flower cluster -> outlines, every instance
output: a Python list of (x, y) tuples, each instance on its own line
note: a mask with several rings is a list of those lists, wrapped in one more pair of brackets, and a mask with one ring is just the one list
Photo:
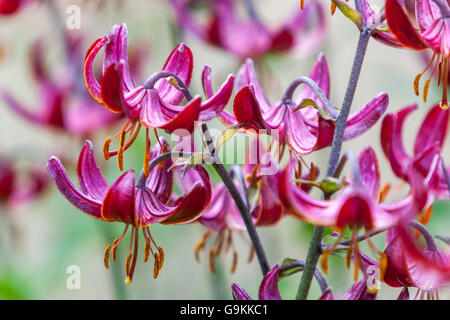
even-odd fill
[[(439, 288), (450, 284), (450, 259), (448, 248), (439, 247), (426, 226), (436, 200), (450, 200), (450, 168), (446, 166), (443, 151), (449, 125), (449, 114), (447, 97), (450, 49), (450, 7), (446, 0), (415, 0), (413, 8), (408, 1), (386, 0), (381, 12), (377, 14), (368, 0), (355, 0), (355, 8), (340, 0), (332, 0), (332, 14), (337, 8), (357, 26), (360, 37), (343, 104), (332, 103), (330, 69), (324, 53), (316, 53), (326, 34), (327, 21), (323, 7), (317, 0), (302, 1), (291, 17), (274, 27), (263, 22), (252, 1), (222, 0), (209, 1), (201, 11), (198, 1), (170, 0), (179, 31), (185, 31), (241, 59), (239, 67), (228, 75), (216, 91), (213, 85), (211, 68), (204, 65), (199, 83), (195, 84), (194, 60), (199, 49), (191, 50), (186, 39), (176, 45), (160, 68), (141, 82), (143, 55), (133, 51), (126, 23), (116, 24), (84, 50), (81, 39), (64, 34), (67, 58), (61, 75), (56, 75), (45, 63), (46, 48), (43, 41), (37, 41), (30, 50), (31, 73), (40, 91), (37, 110), (27, 109), (6, 90), (1, 94), (6, 104), (24, 118), (38, 125), (61, 130), (85, 140), (76, 167), (78, 186), (68, 176), (66, 158), (50, 157), (46, 167), (58, 190), (78, 210), (99, 221), (124, 223), (124, 232), (105, 247), (104, 264), (107, 269), (117, 257), (118, 246), (129, 233), (129, 244), (125, 262), (125, 283), (135, 280), (140, 238), (144, 243), (143, 262), (153, 256), (153, 278), (158, 277), (165, 261), (164, 250), (155, 239), (153, 226), (157, 224), (171, 226), (198, 223), (204, 231), (193, 251), (198, 262), (203, 251), (208, 250), (210, 271), (215, 272), (217, 258), (232, 251), (231, 274), (238, 268), (238, 252), (235, 237), (245, 231), (250, 239), (249, 263), (256, 256), (263, 275), (258, 299), (281, 300), (278, 281), (299, 271), (304, 271), (297, 298), (307, 298), (312, 276), (316, 278), (321, 290), (320, 300), (374, 300), (379, 290), (372, 271), (377, 270), (381, 281), (392, 288), (402, 288), (398, 299), (410, 299), (409, 288), (417, 288), (416, 298), (437, 299)], [(442, 85), (442, 99), (428, 109), (415, 139), (412, 153), (407, 152), (402, 134), (405, 121), (419, 106), (414, 104), (397, 111), (391, 108), (388, 93), (369, 92), (372, 100), (350, 112), (368, 43), (371, 38), (389, 46), (419, 50), (432, 49), (432, 57), (425, 69), (414, 79), (414, 91), (418, 96), (421, 77), (431, 70), (423, 89), (423, 101), (427, 101), (431, 78), (437, 73), (438, 86)], [(269, 264), (257, 228), (276, 228), (280, 221), (291, 217), (315, 226), (307, 257), (303, 260), (286, 259), (281, 263)], [(283, 52), (318, 55), (307, 76), (301, 73), (291, 76), (291, 82), (279, 91), (272, 102), (257, 65), (265, 63), (264, 56)], [(45, 180), (32, 173), (28, 188), (17, 188), (15, 171), (10, 163), (0, 159), (0, 203), (8, 203), (34, 197), (43, 190)], [(330, 255), (342, 256), (348, 269), (353, 266), (354, 284), (341, 296), (329, 287), (317, 264), (328, 275)], [(341, 155), (342, 144), (377, 129), (381, 125), (379, 136), (384, 157), (378, 155), (374, 146), (363, 146), (358, 156), (352, 150)], [(140, 131), (145, 131), (142, 168), (127, 168), (123, 153), (138, 142)], [(243, 164), (227, 163), (220, 154), (237, 135), (246, 141), (237, 147), (245, 153)], [(105, 160), (116, 157), (120, 174), (109, 184), (105, 170), (96, 159), (95, 150), (101, 151)], [(119, 131), (104, 140), (103, 147), (94, 146), (94, 135), (113, 124), (119, 124)], [(330, 151), (328, 166), (309, 162), (304, 158), (321, 150)], [(28, 1), (0, 1), (0, 14), (12, 14)], [(247, 300), (252, 298), (240, 285), (233, 283), (231, 287), (234, 299)], [(401, 180), (406, 194), (397, 197), (391, 189), (393, 174)], [(383, 161), (393, 170), (385, 176), (388, 184), (382, 185), (380, 168)], [(370, 239), (381, 232), (387, 236), (381, 250)], [(208, 130), (210, 122), (226, 126), (217, 137)], [(202, 146), (194, 148), (195, 134), (201, 135)], [(359, 244), (367, 241), (370, 252), (365, 252)], [(221, 181), (210, 178), (213, 169)], [(241, 3), (248, 16), (241, 17)], [(325, 227), (331, 234), (323, 238)], [(192, 94), (200, 86), (203, 92)], [(83, 74), (84, 83), (77, 78)]]

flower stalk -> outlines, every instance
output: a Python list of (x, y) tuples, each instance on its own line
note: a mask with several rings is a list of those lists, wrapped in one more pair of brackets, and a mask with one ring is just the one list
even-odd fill
[[(365, 28), (360, 34), (352, 69), (342, 107), (335, 123), (336, 127), (333, 138), (332, 149), (327, 168), (327, 176), (333, 176), (339, 162), (342, 146), (344, 130), (346, 125), (347, 119), (349, 115), (355, 92), (369, 40), (372, 32), (369, 28)], [(316, 266), (321, 253), (321, 242), (324, 230), (324, 227), (319, 226), (315, 226), (308, 250), (305, 266), (297, 293), (296, 300), (304, 300), (307, 298)]]

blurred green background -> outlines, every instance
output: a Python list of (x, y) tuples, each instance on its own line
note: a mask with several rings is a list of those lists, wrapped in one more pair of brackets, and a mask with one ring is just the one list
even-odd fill
[[(231, 254), (217, 259), (217, 273), (213, 276), (208, 269), (208, 251), (203, 251), (201, 264), (194, 260), (194, 247), (205, 228), (198, 224), (179, 226), (151, 226), (152, 234), (165, 251), (165, 264), (156, 281), (152, 278), (153, 264), (138, 262), (133, 285), (124, 284), (124, 260), (127, 248), (126, 241), (119, 248), (120, 261), (110, 264), (110, 270), (105, 270), (103, 263), (104, 249), (123, 231), (123, 225), (100, 222), (83, 214), (71, 206), (61, 195), (53, 185), (43, 198), (11, 212), (0, 212), (0, 299), (227, 299), (231, 298), (230, 283), (236, 282), (246, 289), (252, 297), (256, 297), (261, 275), (255, 258), (249, 265), (246, 261), (249, 249), (247, 237), (234, 237), (239, 251), (239, 264), (235, 273), (230, 275)], [(166, 0), (145, 1), (139, 0), (117, 1), (55, 1), (63, 18), (68, 6), (74, 4), (81, 7), (81, 31), (84, 36), (83, 53), (96, 38), (108, 33), (113, 24), (128, 23), (129, 43), (143, 42), (149, 46), (150, 51), (142, 73), (146, 77), (160, 68), (177, 41), (173, 33), (173, 13)], [(42, 36), (47, 40), (49, 51), (46, 59), (50, 68), (57, 72), (64, 60), (63, 47), (47, 6), (43, 4), (31, 4), (16, 16), (0, 18), (0, 44), (3, 54), (0, 64), (0, 88), (7, 88), (31, 108), (37, 103), (38, 91), (30, 77), (28, 51), (33, 41)], [(425, 67), (417, 53), (384, 46), (372, 40), (368, 49), (352, 110), (362, 106), (381, 91), (388, 92), (390, 97), (389, 113), (418, 101), (420, 107), (406, 123), (405, 141), (410, 151), (418, 127), (431, 104), (424, 104), (413, 94), (413, 78)], [(39, 163), (43, 168), (49, 156), (63, 152), (75, 160), (84, 141), (58, 132), (40, 128), (21, 119), (0, 101), (0, 152), (25, 163)], [(358, 37), (358, 30), (339, 11), (332, 17), (328, 17), (328, 37), (322, 49), (329, 63), (331, 78), (332, 104), (340, 104), (343, 99)], [(262, 241), (271, 264), (281, 263), (284, 258), (305, 259), (307, 247), (312, 231), (312, 226), (287, 216), (277, 226), (259, 229)], [(205, 63), (212, 67), (214, 85), (218, 86), (228, 74), (236, 72), (240, 61), (223, 51), (209, 46), (188, 34), (183, 39), (194, 52), (194, 75), (191, 88), (194, 93), (201, 92), (200, 74)], [(318, 53), (306, 56), (291, 55), (267, 56), (264, 61), (270, 76), (265, 85), (269, 97), (274, 101), (278, 99), (289, 82), (299, 76), (308, 74)], [(369, 144), (376, 150), (379, 158), (383, 182), (398, 183), (381, 151), (379, 140), (380, 122), (368, 134), (344, 144), (344, 151), (353, 149), (356, 153)], [(259, 14), (270, 24), (277, 24), (293, 10), (299, 10), (297, 0), (257, 0), (256, 5)], [(342, 258), (330, 257), (330, 274), (325, 278), (338, 296), (352, 285), (352, 272), (348, 271)], [(429, 227), (433, 234), (449, 235), (449, 202), (437, 202)], [(140, 134), (139, 141), (125, 153), (125, 169), (141, 167), (144, 143)], [(281, 281), (279, 285), (284, 298), (293, 299), (301, 276), (297, 274)], [(69, 274), (65, 271), (72, 265), (80, 266), (81, 273), (81, 290), (69, 290), (66, 285)], [(97, 157), (111, 183), (119, 172), (114, 159), (105, 162), (98, 151)], [(330, 150), (326, 149), (306, 157), (306, 161), (314, 161), (324, 171)], [(93, 137), (94, 145), (99, 152), (104, 139), (116, 132), (118, 128), (110, 128), (100, 132)], [(396, 298), (400, 290), (381, 285), (378, 298), (387, 299)], [(438, 101), (441, 93), (432, 84), (428, 100), (432, 103)], [(310, 298), (315, 299), (321, 295), (317, 284), (313, 282)], [(376, 236), (375, 243), (382, 250), (385, 242), (382, 236)], [(440, 289), (441, 300), (450, 298), (449, 289)], [(68, 173), (75, 179), (75, 169), (71, 167)], [(216, 120), (210, 127), (223, 128)], [(449, 145), (448, 140), (443, 154), (448, 155)], [(328, 1), (323, 1), (324, 6), (329, 7)]]

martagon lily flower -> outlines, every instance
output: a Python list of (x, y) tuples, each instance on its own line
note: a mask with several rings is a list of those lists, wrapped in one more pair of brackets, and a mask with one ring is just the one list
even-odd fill
[(181, 0), (171, 0), (180, 27), (192, 33), (204, 41), (224, 49), (241, 58), (251, 57), (255, 58), (270, 52), (279, 52), (294, 51), (304, 54), (314, 51), (323, 41), (326, 32), (326, 19), (323, 7), (318, 1), (312, 1), (306, 5), (304, 11), (296, 10), (292, 17), (286, 19), (284, 24), (273, 30), (266, 26), (257, 15), (251, 1), (245, 1), (248, 9), (248, 18), (240, 17), (238, 13), (238, 0), (212, 0), (208, 5), (209, 18), (205, 24), (198, 21), (189, 5), (189, 1)]
[[(280, 265), (277, 265), (268, 272), (261, 282), (259, 289), (258, 296), (258, 300), (282, 300), (278, 287), (280, 269)], [(377, 291), (371, 292), (370, 291), (367, 286), (367, 279), (364, 278), (353, 285), (339, 300), (376, 300)], [(249, 294), (237, 283), (231, 284), (233, 298), (236, 300), (252, 300)], [(331, 288), (327, 288), (322, 294), (319, 300), (334, 300)], [(369, 264), (361, 266), (366, 268)]]
[[(281, 144), (286, 143), (293, 152), (298, 155), (304, 155), (331, 145), (335, 127), (334, 119), (337, 117), (338, 111), (328, 103), (330, 92), (330, 80), (328, 66), (324, 55), (320, 54), (309, 77), (317, 84), (316, 92), (321, 90), (322, 94), (319, 98), (310, 86), (305, 86), (294, 99), (293, 95), (296, 87), (302, 83), (304, 79), (300, 78), (289, 86), (282, 100), (272, 104), (268, 101), (256, 76), (252, 60), (248, 59), (240, 69), (237, 78), (237, 92), (233, 105), (234, 115), (224, 110), (220, 115), (220, 119), (227, 125), (249, 123), (243, 128), (258, 134), (263, 132), (273, 136)], [(362, 134), (375, 124), (385, 111), (388, 104), (388, 94), (380, 93), (365, 106), (353, 114), (349, 116), (344, 133), (344, 140), (352, 139)], [(310, 104), (313, 100), (317, 108), (303, 104)], [(323, 117), (326, 112), (328, 116)]]
[[(450, 50), (450, 7), (446, 0), (415, 0), (415, 21), (411, 22), (407, 13), (399, 0), (386, 0), (386, 18), (390, 31), (403, 46), (411, 49), (418, 50), (431, 49), (434, 53), (428, 65), (425, 70), (417, 75), (414, 81), (414, 89), (416, 94), (419, 95), (419, 82), (422, 75), (430, 69), (431, 74), (424, 87), (423, 92), (424, 101), (426, 101), (430, 80), (438, 69), (438, 86), (442, 80), (443, 88), (442, 99), (440, 103), (441, 108), (446, 109), (448, 108), (447, 92)], [(414, 26), (417, 25), (419, 29)]]
[[(207, 100), (203, 102), (200, 96), (192, 97), (188, 91), (192, 76), (193, 66), (193, 58), (191, 50), (183, 43), (176, 46), (167, 59), (161, 71), (152, 75), (141, 85), (135, 86), (129, 69), (127, 53), (127, 28), (125, 24), (114, 25), (109, 34), (101, 37), (94, 42), (87, 52), (85, 60), (84, 72), (86, 86), (94, 99), (114, 113), (124, 113), (128, 119), (126, 125), (114, 138), (106, 140), (104, 146), (104, 155), (106, 159), (114, 155), (118, 155), (119, 168), (122, 169), (122, 153), (132, 144), (140, 130), (141, 124), (147, 128), (146, 145), (149, 145), (148, 129), (162, 129), (171, 133), (177, 133), (177, 130), (182, 130), (184, 134), (193, 132), (195, 121), (208, 121), (215, 117), (218, 112), (222, 111), (231, 96), (234, 82), (234, 78), (231, 74), (220, 89), (214, 94), (208, 90)], [(103, 61), (103, 73), (100, 83), (95, 77), (92, 68), (94, 59), (104, 46), (105, 54)], [(116, 137), (120, 137), (119, 149), (115, 151), (109, 151), (109, 145)], [(180, 105), (187, 95), (189, 100), (186, 105)], [(146, 147), (146, 159), (150, 148)]]
[(48, 180), (41, 170), (37, 169), (32, 169), (27, 172), (18, 171), (13, 162), (0, 155), (0, 205), (8, 207), (12, 207), (27, 203), (35, 199), (43, 193), (47, 188), (48, 184)]
[(11, 15), (17, 13), (22, 7), (31, 2), (33, 2), (33, 0), (0, 0), (0, 15)]
[[(56, 129), (65, 131), (73, 135), (82, 136), (86, 136), (103, 127), (108, 126), (119, 120), (119, 116), (106, 111), (91, 100), (85, 89), (80, 86), (76, 75), (71, 73), (70, 66), (65, 66), (65, 76), (58, 76), (51, 73), (45, 62), (45, 48), (43, 40), (39, 40), (34, 43), (30, 51), (31, 69), (31, 73), (40, 90), (40, 96), (37, 108), (34, 110), (23, 105), (11, 94), (5, 90), (2, 93), (2, 97), (8, 106), (24, 119), (36, 125), (48, 128)], [(67, 37), (71, 55), (72, 65), (78, 64), (81, 57), (80, 46), (81, 39), (75, 39)]]
[[(210, 203), (211, 191), (208, 173), (200, 166), (195, 166), (189, 170), (195, 171), (196, 179), (188, 191), (183, 196), (177, 197), (172, 195), (173, 183), (173, 173), (169, 168), (173, 165), (170, 158), (153, 169), (147, 177), (142, 172), (136, 183), (134, 169), (127, 171), (117, 178), (113, 184), (108, 184), (96, 164), (91, 141), (86, 141), (78, 160), (77, 172), (80, 188), (79, 190), (69, 179), (65, 170), (58, 158), (53, 157), (47, 162), (47, 167), (59, 190), (71, 204), (91, 217), (108, 222), (121, 222), (126, 225), (123, 234), (114, 240), (113, 244), (107, 246), (104, 259), (106, 268), (109, 268), (110, 253), (115, 261), (117, 247), (123, 239), (129, 228), (131, 228), (130, 247), (126, 262), (126, 283), (132, 282), (137, 259), (138, 249), (139, 230), (141, 230), (145, 240), (144, 262), (148, 260), (150, 253), (154, 256), (154, 277), (157, 277), (164, 260), (164, 253), (161, 247), (157, 245), (151, 234), (149, 226), (156, 223), (169, 224), (175, 224), (188, 223), (196, 220)], [(158, 143), (152, 150), (150, 159), (155, 158), (165, 150), (170, 150), (166, 140), (161, 139), (162, 147)]]
[[(368, 147), (361, 152), (357, 162), (353, 160), (352, 167), (352, 173), (345, 186), (340, 190), (335, 199), (329, 200), (320, 200), (312, 198), (291, 181), (292, 173), (295, 162), (291, 160), (280, 176), (279, 185), (279, 196), (286, 209), (295, 216), (312, 224), (331, 227), (341, 231), (348, 226), (352, 231), (352, 240), (347, 253), (359, 252), (356, 239), (358, 228), (362, 227), (367, 231), (388, 228), (402, 224), (408, 221), (421, 213), (423, 209), (429, 205), (430, 199), (427, 186), (436, 183), (440, 160), (437, 155), (434, 160), (425, 180), (417, 168), (417, 162), (409, 168), (409, 173), (411, 188), (410, 194), (398, 202), (389, 204), (381, 204), (377, 202), (380, 195), (380, 179), (376, 155), (372, 148)], [(327, 256), (337, 248), (335, 246), (323, 253), (322, 266), (327, 273)], [(355, 270), (361, 261), (357, 259)]]
[[(441, 109), (438, 104), (430, 109), (424, 119), (417, 133), (414, 144), (414, 151), (413, 156), (408, 155), (404, 147), (402, 136), (404, 123), (408, 116), (419, 107), (415, 104), (404, 108), (396, 113), (388, 114), (383, 120), (381, 130), (381, 143), (384, 152), (389, 161), (394, 174), (406, 181), (409, 181), (408, 171), (411, 166), (416, 163), (421, 174), (425, 177), (431, 165), (436, 154), (440, 154), (445, 141), (449, 123), (450, 111)], [(445, 199), (449, 199), (449, 191), (445, 180), (445, 176), (443, 170), (438, 170), (438, 182), (428, 186), (429, 189), (436, 198)], [(445, 168), (446, 171), (450, 173), (450, 168)]]
[(450, 284), (450, 256), (438, 248), (434, 242), (432, 236), (421, 231), (425, 238), (426, 248), (422, 249), (417, 244), (404, 226), (388, 230), (387, 237), (387, 245), (384, 252), (386, 259), (385, 268), (382, 272), (382, 280), (391, 287), (404, 287), (404, 290), (400, 293), (399, 299), (409, 299), (408, 287), (418, 287), (416, 297), (424, 298), (426, 293), (428, 299), (439, 299), (438, 288)]

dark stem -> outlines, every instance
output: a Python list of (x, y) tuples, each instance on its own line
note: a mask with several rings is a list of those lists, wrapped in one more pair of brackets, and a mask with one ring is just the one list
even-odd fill
[[(352, 69), (341, 111), (335, 123), (336, 125), (333, 140), (331, 154), (328, 163), (327, 172), (327, 176), (333, 176), (339, 161), (342, 145), (344, 132), (354, 96), (367, 46), (371, 35), (371, 30), (366, 28), (360, 34)], [(309, 247), (305, 266), (297, 293), (296, 300), (305, 300), (308, 295), (314, 271), (321, 253), (321, 241), (325, 227), (315, 226)]]
[[(240, 212), (256, 253), (263, 275), (266, 275), (270, 268), (258, 234), (252, 220), (249, 209), (245, 201), (242, 197), (225, 167), (215, 153), (215, 146), (206, 123), (202, 123), (201, 128), (205, 140), (204, 142), (208, 151), (213, 158), (212, 165), (225, 185)], [(171, 72), (161, 71), (151, 76), (144, 84), (145, 88), (147, 86), (152, 87), (160, 78), (172, 77), (176, 80), (179, 88), (188, 100), (192, 100), (192, 95), (182, 80), (172, 73)], [(150, 171), (156, 164), (151, 163), (160, 157), (164, 156), (164, 154), (154, 159), (150, 163)]]

